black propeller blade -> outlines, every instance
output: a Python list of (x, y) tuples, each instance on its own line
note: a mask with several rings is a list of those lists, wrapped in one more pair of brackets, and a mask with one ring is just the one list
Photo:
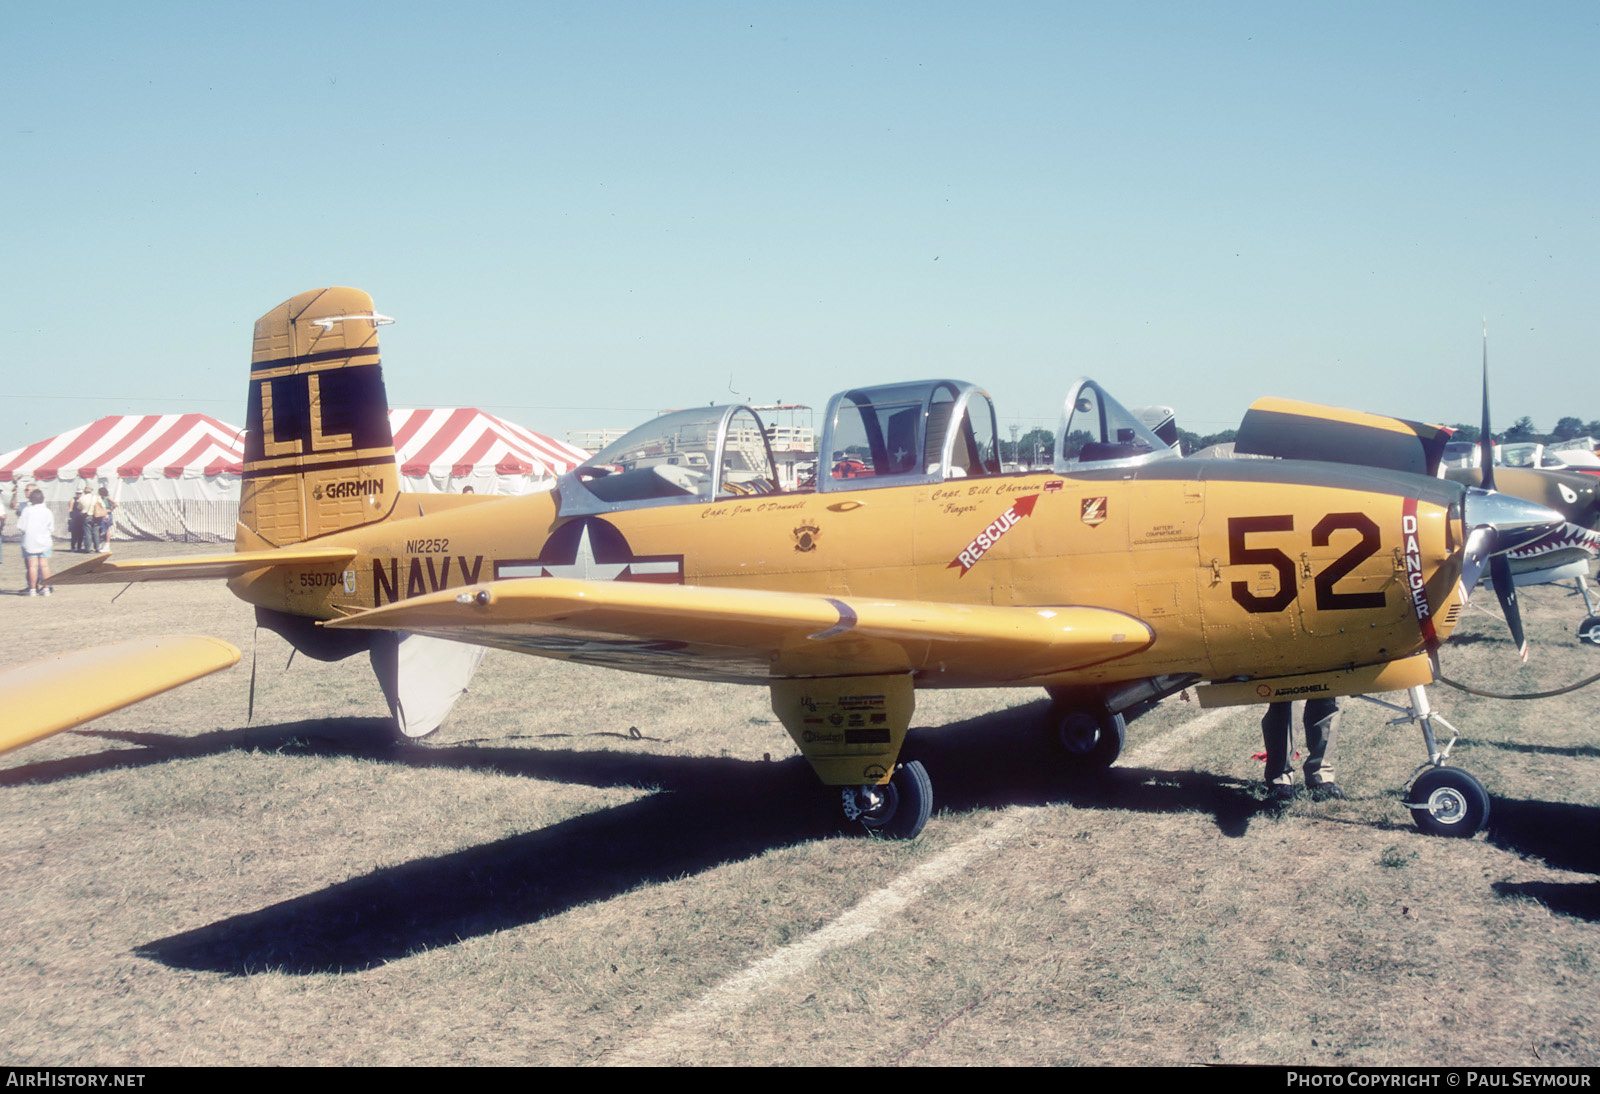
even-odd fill
[(1480, 462), (1482, 470), (1482, 489), (1494, 491), (1494, 467), (1491, 432), (1486, 323), (1485, 318), (1483, 330), (1483, 378), (1482, 411), (1480, 434)]
[(1528, 655), (1528, 647), (1520, 616), (1520, 609), (1508, 556), (1504, 554), (1497, 554), (1490, 558), (1490, 570), (1494, 588), (1521, 660), (1526, 662)]
[(1462, 575), (1463, 587), (1470, 594), (1488, 561), (1490, 577), (1521, 661), (1527, 661), (1528, 648), (1507, 552), (1544, 534), (1546, 530), (1565, 521), (1557, 512), (1495, 492), (1487, 353), (1486, 318), (1483, 331), (1483, 386), (1480, 443), (1482, 478), (1481, 489), (1468, 491), (1464, 509), (1468, 537), (1464, 552)]

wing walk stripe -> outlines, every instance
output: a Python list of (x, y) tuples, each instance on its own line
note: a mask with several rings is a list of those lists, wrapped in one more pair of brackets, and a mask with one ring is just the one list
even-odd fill
[(855, 627), (858, 621), (857, 615), (847, 604), (832, 598), (826, 598), (827, 602), (835, 608), (839, 615), (839, 621), (832, 626), (807, 637), (814, 640), (824, 640), (846, 633)]

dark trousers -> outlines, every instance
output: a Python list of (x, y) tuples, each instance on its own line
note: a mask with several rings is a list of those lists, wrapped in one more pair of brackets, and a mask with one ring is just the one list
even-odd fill
[[(1335, 781), (1331, 757), (1339, 719), (1338, 700), (1331, 698), (1314, 698), (1305, 701), (1303, 719), (1306, 758), (1302, 766), (1307, 784), (1312, 786)], [(1264, 778), (1270, 784), (1292, 785), (1292, 702), (1269, 703), (1262, 720), (1263, 739), (1267, 756)]]

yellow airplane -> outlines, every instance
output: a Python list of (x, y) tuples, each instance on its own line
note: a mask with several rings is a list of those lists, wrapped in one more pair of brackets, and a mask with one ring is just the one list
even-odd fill
[(237, 663), (240, 651), (222, 640), (199, 636), (172, 636), (141, 639), (51, 656), (0, 670), (0, 693), (6, 700), (6, 716), (0, 727), (0, 753), (6, 752), (151, 697)]
[[(367, 651), (402, 731), (415, 737), (436, 728), (487, 646), (652, 674), (767, 685), (775, 711), (824, 784), (840, 788), (845, 816), (885, 835), (916, 836), (932, 809), (932, 788), (924, 765), (901, 757), (918, 687), (1043, 686), (1052, 696), (1050, 727), (1082, 767), (1107, 766), (1120, 753), (1126, 719), (1188, 686), (1209, 706), (1409, 689), (1430, 750), (1410, 805), (1423, 828), (1466, 836), (1477, 830), (1489, 807), (1484, 789), (1435, 746), (1422, 687), (1434, 680), (1433, 652), (1457, 623), (1465, 567), (1469, 589), (1486, 559), (1561, 518), (1530, 504), (1405, 471), (1287, 461), (1182, 460), (1091, 380), (1071, 386), (1051, 470), (1002, 474), (993, 406), (977, 386), (945, 380), (857, 388), (834, 396), (825, 415), (814, 482), (783, 490), (762, 421), (746, 406), (715, 406), (658, 416), (560, 479), (552, 492), (512, 498), (400, 493), (378, 350), (379, 317), (365, 292), (339, 287), (301, 293), (256, 322), (236, 553), (170, 561), (92, 559), (57, 576), (57, 584), (220, 577), (296, 648), (327, 660)], [(1317, 412), (1395, 452), (1434, 442), (1426, 427), (1350, 412)]]

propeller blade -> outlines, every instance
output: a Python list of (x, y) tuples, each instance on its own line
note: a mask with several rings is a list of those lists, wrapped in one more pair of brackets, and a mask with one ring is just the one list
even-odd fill
[(1486, 318), (1483, 329), (1483, 378), (1482, 411), (1480, 434), (1480, 459), (1482, 471), (1482, 487), (1486, 490), (1494, 490), (1494, 467), (1492, 443), (1487, 351)]
[(1469, 599), (1472, 591), (1476, 586), (1491, 555), (1495, 553), (1497, 534), (1494, 528), (1489, 526), (1474, 527), (1468, 536), (1464, 551), (1462, 570), (1460, 580), (1463, 592)]
[(1525, 663), (1528, 657), (1528, 647), (1522, 624), (1519, 605), (1509, 559), (1503, 554), (1491, 556), (1490, 565), (1491, 579), (1520, 658)]

